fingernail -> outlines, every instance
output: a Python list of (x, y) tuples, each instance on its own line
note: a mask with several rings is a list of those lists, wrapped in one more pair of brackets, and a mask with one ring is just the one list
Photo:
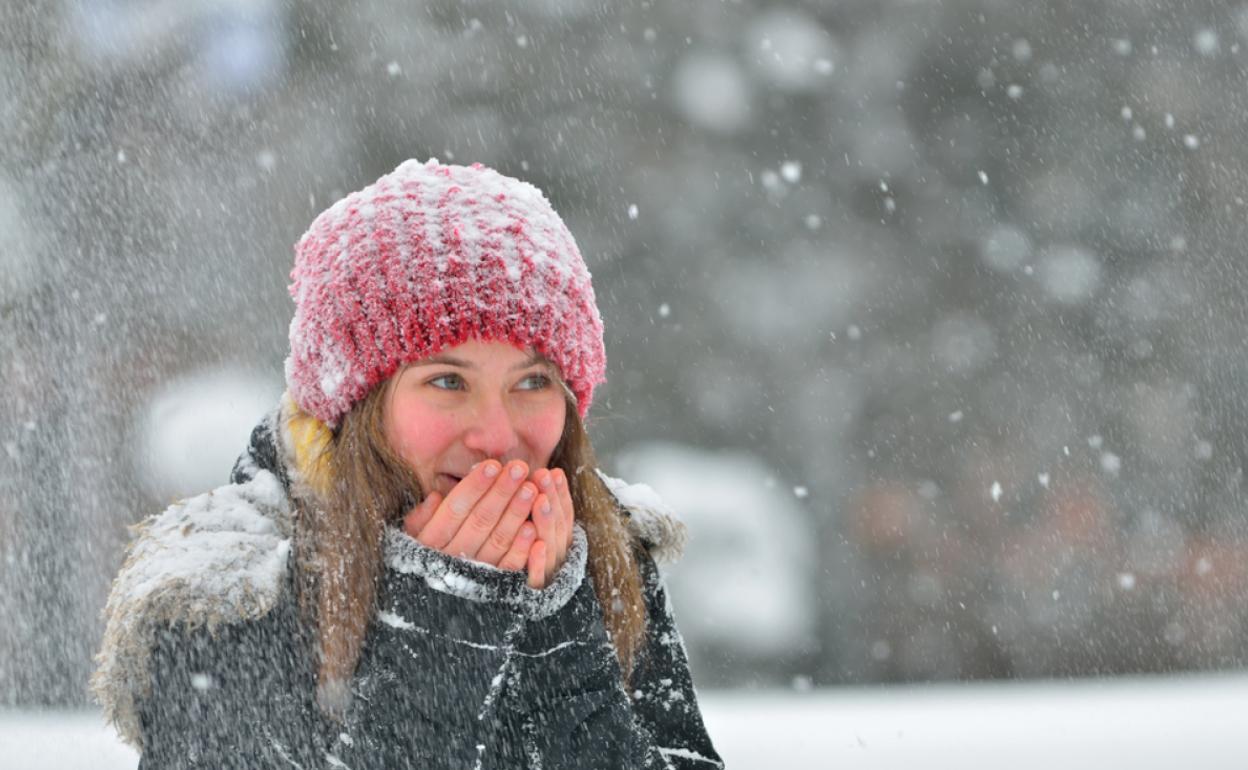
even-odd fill
[(498, 464), (492, 462), (487, 464), (484, 470), (484, 475), (488, 478), (492, 478), (498, 475), (500, 471)]
[(513, 480), (520, 480), (525, 474), (525, 468), (520, 464), (516, 464), (511, 467), (509, 474)]
[(534, 495), (534, 489), (530, 486), (526, 485), (521, 488), (520, 493), (522, 499), (527, 500), (532, 499)]
[(541, 509), (542, 513), (547, 514), (551, 513), (551, 504), (547, 501), (542, 504)]
[(542, 488), (548, 488), (551, 484), (551, 477), (549, 472), (542, 477), (541, 484)]
[(564, 473), (560, 470), (556, 470), (553, 474), (557, 485), (562, 486), (565, 480)]

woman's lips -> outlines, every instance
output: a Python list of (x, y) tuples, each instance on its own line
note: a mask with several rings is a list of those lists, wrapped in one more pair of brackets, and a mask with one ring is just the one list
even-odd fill
[(441, 493), (445, 496), (452, 489), (463, 479), (459, 476), (446, 473), (437, 474), (436, 486)]

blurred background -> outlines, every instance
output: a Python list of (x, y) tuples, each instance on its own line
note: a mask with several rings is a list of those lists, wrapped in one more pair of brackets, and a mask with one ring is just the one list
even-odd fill
[(523, 4), (473, 1), (67, 0), (0, 7), (0, 650), (0, 707), (83, 706), (104, 602), (131, 525), (177, 498), (223, 484), (251, 426), (280, 396), (291, 304), (285, 290), (295, 241), (320, 210), (411, 157), (485, 163), (542, 187), (575, 234), (593, 275), (607, 330), (610, 382), (599, 391), (589, 425), (608, 473), (651, 484), (692, 527), (688, 556), (668, 577), (701, 687), (815, 689), (836, 684), (1052, 677), (1239, 669), (1248, 657), (1248, 524), (1245, 495), (1245, 217), (1248, 3), (1036, 0), (641, 1), (537, 0)]

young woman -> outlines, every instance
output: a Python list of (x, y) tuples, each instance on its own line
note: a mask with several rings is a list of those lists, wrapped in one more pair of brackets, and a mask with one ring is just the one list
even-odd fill
[(107, 628), (92, 687), (121, 735), (141, 750), (141, 768), (721, 768), (702, 722), (683, 651), (654, 561), (678, 555), (684, 531), (644, 487), (632, 487), (599, 473), (582, 421), (605, 370), (602, 328), (587, 270), (570, 233), (538, 189), (485, 168), (409, 162), (321, 214), (296, 246), (286, 396), (256, 429), (227, 486), (174, 505), (140, 525), (106, 607)]

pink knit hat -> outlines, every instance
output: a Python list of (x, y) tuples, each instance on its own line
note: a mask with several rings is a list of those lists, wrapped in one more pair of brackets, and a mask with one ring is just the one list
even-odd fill
[(296, 404), (331, 427), (358, 401), (405, 363), (418, 360), (471, 339), (502, 340), (534, 349), (555, 364), (575, 397), (582, 418), (591, 404), (594, 387), (605, 379), (603, 328), (587, 269), (570, 232), (537, 188), (477, 164), (467, 167), (409, 160), (371, 185), (340, 200), (318, 216), (296, 245), (290, 292), (296, 307), (290, 330), (291, 351), (285, 365), (287, 385)]

